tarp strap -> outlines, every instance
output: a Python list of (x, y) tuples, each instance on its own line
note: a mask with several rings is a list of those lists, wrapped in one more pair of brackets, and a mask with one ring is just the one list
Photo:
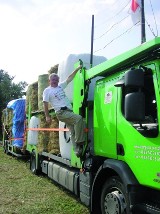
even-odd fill
[(13, 141), (14, 140), (24, 140), (24, 138), (12, 138), (8, 139)]
[(69, 131), (69, 129), (61, 128), (28, 128), (25, 130), (30, 131), (28, 130), (35, 131)]
[[(35, 131), (69, 131), (69, 129), (65, 128), (28, 128), (25, 130), (30, 131), (28, 130)], [(86, 128), (85, 127), (84, 132), (88, 132), (88, 129)]]

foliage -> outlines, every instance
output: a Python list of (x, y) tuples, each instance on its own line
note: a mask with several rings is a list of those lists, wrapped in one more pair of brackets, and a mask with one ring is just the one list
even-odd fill
[(16, 99), (21, 98), (24, 94), (23, 90), (24, 90), (27, 85), (27, 84), (24, 80), (22, 83), (22, 81), (17, 84), (13, 82), (14, 77), (8, 76), (10, 75), (6, 72), (2, 70), (0, 70), (0, 96), (1, 104), (1, 108), (5, 108), (8, 102), (14, 99)]
[(57, 73), (58, 71), (58, 64), (54, 65), (56, 66), (51, 67), (49, 71), (48, 70), (48, 74)]
[[(14, 77), (9, 75), (8, 72), (4, 71), (5, 70), (0, 70), (0, 117), (2, 117), (2, 111), (7, 105), (9, 101), (20, 98), (24, 95), (24, 90), (27, 85), (28, 84), (24, 81), (22, 81), (18, 83), (17, 84), (13, 82), (14, 78)], [(0, 132), (1, 134), (2, 126), (1, 121), (0, 123)]]

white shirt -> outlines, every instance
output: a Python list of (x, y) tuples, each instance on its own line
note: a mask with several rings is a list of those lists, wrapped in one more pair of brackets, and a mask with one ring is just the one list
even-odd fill
[(67, 86), (67, 82), (65, 81), (63, 82), (62, 82), (56, 87), (52, 87), (50, 86), (46, 88), (43, 92), (43, 101), (48, 102), (49, 102), (54, 109), (55, 111), (56, 112), (60, 110), (60, 108), (65, 106), (70, 109), (72, 110), (72, 106), (69, 100), (64, 91), (64, 90), (66, 87)]

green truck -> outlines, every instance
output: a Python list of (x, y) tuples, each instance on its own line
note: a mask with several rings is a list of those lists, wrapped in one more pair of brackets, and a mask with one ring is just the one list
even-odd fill
[[(86, 142), (83, 153), (83, 157), (77, 158), (72, 150), (71, 153), (71, 159), (66, 159), (59, 155), (55, 155), (44, 151), (38, 154), (37, 145), (27, 144), (27, 150), (30, 155), (30, 168), (35, 174), (41, 171), (51, 179), (55, 181), (78, 196), (83, 203), (90, 208), (90, 213), (101, 214), (116, 214), (145, 213), (156, 214), (160, 213), (160, 136), (159, 131), (160, 109), (160, 39), (158, 37), (110, 60), (108, 60), (88, 70), (83, 67), (76, 75), (74, 82), (73, 108), (75, 112), (82, 115), (86, 124)], [(38, 117), (39, 113), (29, 112), (28, 121), (33, 115)], [(50, 114), (54, 114), (54, 110), (50, 110)], [(75, 66), (84, 62), (79, 61)], [(6, 151), (5, 139), (4, 146)]]

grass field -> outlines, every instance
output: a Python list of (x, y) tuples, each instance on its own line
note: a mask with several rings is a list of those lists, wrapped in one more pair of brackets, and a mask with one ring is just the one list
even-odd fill
[(89, 214), (89, 210), (83, 205), (80, 202), (75, 196), (58, 185), (56, 185), (50, 180), (46, 177), (42, 176), (36, 176), (31, 173), (29, 169), (29, 164), (25, 161), (19, 160), (9, 155), (4, 154), (2, 147), (0, 145), (0, 214), (45, 214)]

